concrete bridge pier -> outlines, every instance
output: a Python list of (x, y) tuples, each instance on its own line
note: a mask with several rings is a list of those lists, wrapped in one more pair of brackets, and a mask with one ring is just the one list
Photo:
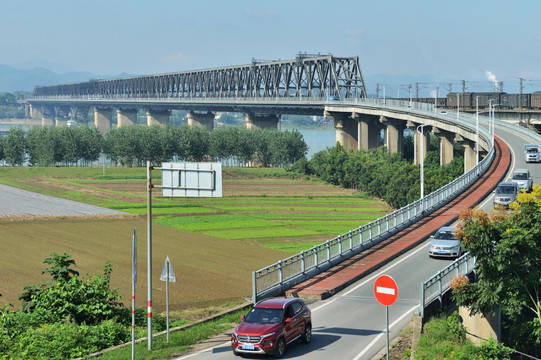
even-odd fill
[(255, 128), (270, 129), (277, 129), (280, 118), (280, 115), (276, 114), (258, 114), (246, 113), (245, 116), (246, 128), (249, 129)]
[(55, 119), (54, 108), (51, 106), (43, 106), (41, 107), (42, 121), (42, 127), (51, 126), (55, 125)]
[(358, 140), (357, 149), (369, 150), (370, 149), (375, 148), (381, 145), (381, 133), (382, 125), (379, 121), (379, 117), (375, 116), (357, 113), (353, 112), (351, 116), (353, 119), (357, 120), (357, 138)]
[(455, 142), (460, 143), (464, 148), (464, 173), (465, 173), (477, 165), (476, 159), (476, 155), (475, 142), (467, 139), (465, 139), (461, 136), (457, 134), (455, 138)]
[(32, 119), (41, 120), (42, 124), (42, 128), (46, 126), (45, 107), (43, 106), (38, 106), (30, 105), (30, 116)]
[(103, 134), (110, 130), (111, 126), (112, 113), (112, 109), (110, 108), (102, 108), (94, 107), (94, 124), (98, 131)]
[(214, 128), (214, 124), (215, 114), (209, 111), (210, 112), (204, 113), (196, 113), (192, 111), (190, 111), (187, 115), (188, 121), (188, 125), (193, 126), (191, 125), (207, 127), (208, 131), (212, 131)]
[(136, 109), (116, 109), (117, 117), (117, 127), (119, 127), (131, 125), (135, 124), (137, 121), (137, 116), (138, 110)]
[(393, 119), (388, 118), (384, 116), (380, 116), (380, 123), (386, 125), (385, 130), (385, 145), (387, 146), (388, 152), (392, 154), (403, 151), (403, 146), (404, 130), (406, 127), (404, 121)]
[(53, 109), (53, 114), (54, 122), (55, 126), (63, 126), (67, 125), (67, 120), (64, 119), (61, 114), (62, 110), (60, 106), (54, 106)]
[(170, 119), (170, 115), (171, 111), (169, 110), (156, 110), (148, 109), (146, 110), (147, 122), (147, 126), (160, 125), (162, 126), (168, 124)]
[(73, 105), (71, 105), (70, 108), (69, 116), (70, 120), (76, 121), (76, 118), (79, 111), (79, 108), (77, 106)]
[(433, 126), (433, 133), (438, 137), (440, 141), (439, 145), (440, 161), (440, 166), (446, 165), (450, 163), (454, 158), (453, 149), (453, 142), (455, 134), (438, 128)]
[(358, 150), (358, 143), (357, 139), (358, 131), (356, 124), (357, 123), (347, 116), (346, 113), (336, 112), (325, 112), (324, 116), (333, 119), (334, 123), (336, 141), (346, 150)]

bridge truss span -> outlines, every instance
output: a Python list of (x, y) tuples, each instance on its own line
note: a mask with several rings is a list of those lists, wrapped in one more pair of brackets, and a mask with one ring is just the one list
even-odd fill
[(335, 57), (331, 55), (315, 55), (299, 54), (294, 60), (260, 62), (253, 59), (252, 64), (218, 68), (134, 77), (104, 80), (91, 80), (87, 82), (49, 86), (39, 86), (34, 89), (34, 96), (38, 98), (59, 97), (67, 97), (78, 98), (82, 97), (154, 99), (189, 99), (218, 98), (226, 99), (237, 98), (317, 98), (321, 99), (334, 98), (367, 98), (367, 93), (357, 57)]

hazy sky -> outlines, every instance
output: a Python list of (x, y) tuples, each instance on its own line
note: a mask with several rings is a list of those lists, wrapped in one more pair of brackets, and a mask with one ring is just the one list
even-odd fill
[(93, 72), (100, 75), (133, 74), (151, 74), (247, 64), (254, 58), (266, 60), (293, 59), (298, 52), (332, 54), (336, 56), (358, 56), (364, 76), (379, 74), (433, 75), (439, 78), (460, 79), (485, 79), (489, 70), (498, 80), (515, 81), (520, 77), (537, 81), (541, 80), (541, 1), (459, 0), (448, 1), (362, 0), (303, 1), (289, 0), (196, 0), (0, 0), (0, 64), (29, 69), (36, 65), (56, 64), (48, 68)]

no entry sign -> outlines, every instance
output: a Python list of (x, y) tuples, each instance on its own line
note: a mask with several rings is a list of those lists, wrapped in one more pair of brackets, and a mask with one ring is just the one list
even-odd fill
[(382, 275), (376, 279), (374, 286), (374, 292), (375, 296), (379, 303), (385, 306), (389, 306), (393, 304), (397, 299), (398, 291), (396, 283), (393, 278), (387, 275)]

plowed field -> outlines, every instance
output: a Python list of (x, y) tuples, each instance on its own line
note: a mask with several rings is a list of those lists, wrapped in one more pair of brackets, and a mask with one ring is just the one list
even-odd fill
[[(342, 233), (342, 228), (351, 229), (391, 210), (379, 201), (360, 198), (352, 191), (304, 180), (292, 180), (285, 177), (262, 177), (258, 175), (224, 171), (223, 199), (163, 199), (157, 191), (153, 195), (153, 270), (153, 304), (155, 313), (165, 311), (165, 282), (158, 280), (167, 255), (170, 259), (178, 282), (170, 284), (170, 311), (235, 302), (251, 297), (251, 272), (289, 256), (291, 252), (274, 246), (283, 243), (321, 242)], [(113, 178), (100, 178), (101, 169), (87, 170), (52, 169), (55, 176), (51, 176), (50, 170), (0, 168), (0, 182), (33, 191), (128, 212), (122, 215), (0, 217), (0, 242), (3, 257), (0, 263), (0, 301), (13, 303), (17, 309), (20, 305), (19, 296), (26, 285), (38, 285), (49, 279), (40, 273), (48, 266), (42, 262), (53, 252), (71, 254), (82, 277), (102, 273), (105, 263), (109, 260), (113, 263), (112, 285), (119, 288), (128, 306), (131, 296), (131, 247), (133, 228), (137, 229), (138, 256), (138, 280), (136, 288), (136, 306), (146, 307), (147, 295), (147, 260), (146, 179), (140, 176), (144, 169), (122, 169), (122, 177), (115, 173)], [(204, 220), (213, 219), (207, 229)], [(227, 221), (222, 224), (217, 220), (225, 217)]]

